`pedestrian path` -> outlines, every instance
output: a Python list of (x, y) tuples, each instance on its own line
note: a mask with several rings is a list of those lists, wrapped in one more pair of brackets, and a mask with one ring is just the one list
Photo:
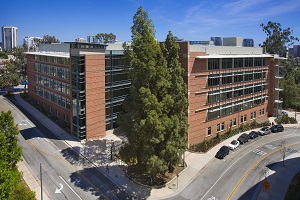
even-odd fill
[[(175, 177), (167, 183), (165, 187), (158, 189), (153, 189), (138, 184), (128, 178), (125, 173), (126, 165), (119, 160), (114, 159), (112, 162), (107, 151), (110, 142), (114, 141), (119, 144), (123, 140), (122, 136), (111, 134), (100, 140), (98, 140), (83, 142), (76, 141), (74, 137), (67, 133), (53, 122), (25, 101), (17, 94), (15, 96), (17, 103), (29, 112), (49, 129), (53, 131), (57, 136), (72, 148), (80, 153), (84, 156), (95, 166), (112, 181), (119, 185), (120, 189), (124, 189), (128, 192), (139, 197), (146, 197), (149, 199), (165, 199), (177, 194), (185, 188), (197, 175), (214, 157), (219, 148), (224, 145), (228, 145), (229, 140), (237, 139), (240, 134), (234, 136), (227, 140), (222, 142), (211, 149), (206, 153), (197, 153), (185, 152), (185, 160), (187, 167), (180, 173), (178, 177)], [(292, 125), (285, 125), (285, 127), (294, 127), (298, 125), (290, 124)], [(274, 122), (274, 118), (269, 118), (270, 122)], [(297, 115), (298, 122), (300, 122), (300, 115)], [(292, 117), (292, 113), (289, 113)]]

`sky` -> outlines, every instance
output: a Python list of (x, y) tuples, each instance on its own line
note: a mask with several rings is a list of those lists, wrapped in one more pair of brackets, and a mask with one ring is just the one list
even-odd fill
[(0, 0), (1, 5), (0, 18), (0, 26), (16, 26), (18, 29), (18, 45), (22, 45), (25, 36), (43, 37), (45, 35), (49, 35), (54, 36), (62, 42), (66, 42), (75, 41), (76, 38), (87, 38), (88, 35), (94, 35), (98, 33), (113, 33), (117, 36), (117, 40), (122, 42), (131, 40), (131, 30), (130, 28), (133, 24), (133, 17), (139, 6), (142, 6), (152, 21), (156, 31), (156, 37), (158, 41), (164, 41), (170, 29), (174, 35), (180, 38), (191, 41), (200, 40), (210, 40), (210, 36), (253, 38), (256, 47), (265, 40), (266, 36), (259, 24), (266, 24), (271, 21), (280, 23), (282, 28), (290, 27), (293, 31), (293, 35), (300, 38), (300, 0), (187, 0), (105, 0), (14, 0)]

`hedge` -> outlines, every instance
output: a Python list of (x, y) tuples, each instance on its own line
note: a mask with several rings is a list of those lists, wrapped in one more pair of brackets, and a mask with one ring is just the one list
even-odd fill
[(204, 141), (200, 143), (191, 145), (189, 149), (189, 151), (194, 152), (206, 152), (210, 149), (218, 144), (223, 141), (230, 138), (235, 135), (241, 132), (244, 132), (253, 129), (261, 127), (270, 126), (271, 124), (269, 120), (263, 123), (259, 124), (255, 120), (249, 124), (240, 124), (242, 125), (238, 128), (233, 130), (230, 128), (230, 130), (224, 134), (217, 133), (217, 136), (212, 138), (208, 140), (205, 138), (204, 137)]

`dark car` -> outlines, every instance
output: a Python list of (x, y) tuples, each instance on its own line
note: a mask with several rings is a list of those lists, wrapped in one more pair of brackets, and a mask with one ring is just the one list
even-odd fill
[(237, 140), (241, 143), (239, 144), (243, 144), (247, 142), (248, 142), (249, 138), (249, 135), (245, 133), (242, 134), (242, 136), (241, 134)]
[(256, 136), (257, 138), (259, 134), (257, 133), (259, 132), (254, 131), (251, 131), (249, 134), (249, 138), (252, 139), (256, 138)]
[(277, 132), (281, 132), (285, 129), (284, 128), (281, 124), (276, 124), (278, 125), (274, 125), (271, 127), (271, 131), (274, 133)]
[(227, 146), (222, 146), (217, 153), (215, 157), (221, 159), (222, 159), (229, 154), (229, 147)]

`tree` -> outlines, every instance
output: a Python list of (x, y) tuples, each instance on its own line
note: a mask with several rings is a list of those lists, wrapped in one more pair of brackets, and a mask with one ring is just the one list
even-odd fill
[(139, 7), (133, 19), (132, 34), (132, 42), (130, 47), (127, 46), (124, 53), (129, 66), (129, 77), (131, 80), (131, 85), (129, 97), (124, 103), (125, 114), (120, 115), (120, 127), (127, 134), (128, 142), (120, 152), (122, 159), (130, 165), (136, 165), (143, 169), (152, 176), (159, 174), (163, 174), (168, 170), (169, 160), (166, 160), (166, 146), (175, 141), (169, 141), (167, 136), (170, 132), (170, 128), (174, 127), (172, 123), (172, 119), (168, 116), (174, 102), (171, 95), (168, 94), (171, 86), (166, 60), (164, 58), (159, 44), (155, 38), (155, 32), (153, 23), (148, 17), (148, 13)]
[(283, 90), (280, 94), (284, 100), (283, 103), (283, 107), (286, 108), (290, 107), (294, 107), (295, 100), (294, 102), (294, 100), (297, 96), (298, 98), (299, 89), (298, 89), (296, 84), (295, 83), (294, 75), (290, 74), (283, 79), (281, 81), (280, 79)]
[(60, 42), (55, 36), (45, 35), (44, 35), (42, 39), (38, 38), (34, 38), (33, 41), (33, 50), (36, 50), (38, 48), (40, 44), (47, 44), (56, 43), (60, 43)]
[(0, 199), (11, 199), (18, 184), (21, 180), (21, 175), (18, 171), (17, 166), (16, 167), (17, 162), (21, 160), (22, 148), (18, 144), (18, 140), (17, 136), (19, 132), (17, 125), (14, 124), (14, 120), (11, 111), (5, 112), (2, 111), (0, 117), (0, 159)]
[(20, 81), (20, 76), (19, 71), (16, 66), (11, 63), (10, 61), (7, 61), (3, 63), (5, 64), (4, 66), (0, 68), (0, 85), (5, 88), (11, 88), (14, 86), (18, 85)]
[(60, 43), (60, 41), (59, 40), (54, 37), (56, 36), (44, 35), (42, 41), (42, 43), (47, 44), (56, 43)]
[(116, 38), (116, 37), (117, 36), (112, 33), (107, 34), (109, 33), (98, 33), (96, 36), (96, 37), (100, 42), (101, 43), (111, 43), (115, 42)]
[(263, 22), (260, 26), (261, 26), (263, 31), (267, 34), (267, 38), (266, 39), (261, 46), (265, 48), (266, 53), (275, 54), (277, 54), (281, 56), (285, 56), (287, 51), (287, 47), (293, 45), (295, 41), (299, 41), (299, 39), (298, 38), (291, 35), (293, 31), (289, 28), (285, 29), (281, 28), (281, 24), (276, 22), (273, 22), (269, 21), (266, 26)]
[(8, 55), (4, 52), (0, 51), (0, 58), (3, 59), (8, 59)]
[(27, 71), (26, 56), (24, 53), (26, 50), (25, 48), (15, 47), (13, 49), (13, 53), (14, 59), (10, 59), (11, 64), (15, 66), (17, 69), (19, 73), (19, 76), (25, 79), (26, 79), (27, 75)]
[(165, 159), (170, 161), (169, 165), (174, 165), (178, 163), (179, 155), (181, 156), (184, 153), (187, 146), (186, 141), (187, 135), (186, 137), (188, 125), (187, 118), (188, 103), (187, 94), (187, 87), (183, 79), (183, 75), (184, 71), (179, 62), (179, 54), (178, 56), (179, 46), (177, 42), (176, 44), (177, 39), (173, 35), (170, 30), (168, 34), (164, 44), (162, 44), (163, 53), (167, 61), (168, 72), (171, 76), (171, 86), (169, 89), (168, 94), (170, 94), (174, 102), (170, 109), (169, 113), (169, 117), (171, 120), (171, 127), (167, 130), (168, 132), (166, 141), (168, 141), (168, 144), (166, 144), (166, 154), (167, 158)]

